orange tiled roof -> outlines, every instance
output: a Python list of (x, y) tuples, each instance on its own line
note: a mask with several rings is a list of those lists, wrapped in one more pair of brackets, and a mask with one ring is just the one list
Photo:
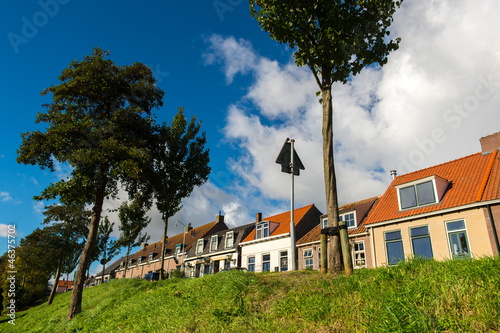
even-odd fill
[[(309, 242), (319, 241), (320, 238), (321, 228), (320, 224), (316, 226), (299, 240), (297, 241), (297, 245), (302, 244), (311, 243)], [(351, 203), (343, 205), (339, 207), (339, 214), (347, 211), (352, 210), (359, 206), (363, 205), (370, 202), (375, 202), (374, 205), (377, 205), (377, 200), (380, 196), (373, 197)], [(366, 230), (365, 225), (366, 218), (364, 218), (358, 227), (353, 229), (348, 229), (348, 235), (352, 235), (361, 233)]]
[[(270, 236), (275, 236), (288, 233), (290, 232), (290, 211), (289, 211), (269, 217), (263, 218), (262, 221), (267, 221), (272, 222), (279, 223), (279, 226), (274, 230)], [(294, 209), (294, 224), (297, 225), (301, 221), (304, 216), (315, 204), (311, 204), (302, 208)], [(255, 239), (255, 229), (250, 232), (250, 233), (242, 242), (250, 241)]]
[[(368, 215), (366, 225), (396, 219), (472, 204), (478, 201), (486, 201), (500, 198), (500, 173), (498, 155), (496, 150), (494, 152), (487, 154), (478, 153), (424, 169), (396, 177), (379, 201), (377, 205)], [(439, 203), (418, 208), (399, 211), (397, 191), (395, 186), (422, 179), (430, 176), (438, 176), (450, 182), (444, 195)]]
[(73, 285), (73, 281), (61, 280), (59, 280), (58, 283), (58, 287), (65, 287), (67, 286), (68, 288), (72, 288)]

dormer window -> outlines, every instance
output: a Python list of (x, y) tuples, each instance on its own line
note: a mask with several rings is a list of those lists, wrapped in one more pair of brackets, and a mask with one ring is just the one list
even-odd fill
[(226, 233), (225, 248), (229, 248), (233, 247), (233, 239), (234, 235), (233, 231), (231, 231)]
[(153, 259), (154, 253), (150, 253), (149, 256), (148, 261), (151, 261)]
[(182, 249), (182, 245), (184, 244), (177, 244), (176, 246), (175, 255), (178, 256)]
[(142, 262), (142, 256), (139, 256), (138, 260), (138, 264), (141, 264)]
[(217, 250), (218, 241), (218, 237), (219, 236), (215, 235), (211, 237), (211, 241), (210, 250), (212, 252)]
[(259, 223), (256, 228), (256, 239), (265, 238), (265, 237), (269, 237), (269, 222), (261, 222), (263, 223)]
[(323, 218), (325, 219), (321, 220), (321, 229), (324, 229), (328, 227), (328, 218)]
[(352, 213), (350, 213), (344, 214), (339, 216), (339, 221), (345, 221), (347, 225), (348, 228), (352, 228), (356, 227), (355, 215), (353, 211)]
[(129, 268), (130, 270), (130, 265), (131, 267), (133, 263), (133, 259), (130, 259), (129, 262), (129, 266), (128, 264)]
[(431, 176), (419, 180), (399, 185), (396, 186), (400, 210), (410, 209), (433, 204), (438, 203), (444, 194), (449, 182), (446, 180), (438, 176)]
[(196, 254), (201, 254), (203, 251), (203, 238), (197, 241)]

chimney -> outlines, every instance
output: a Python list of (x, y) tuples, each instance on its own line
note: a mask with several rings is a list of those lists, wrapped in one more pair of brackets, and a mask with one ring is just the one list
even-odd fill
[(484, 137), (480, 139), (480, 142), (483, 154), (487, 154), (490, 153), (495, 150), (500, 150), (500, 132), (498, 132)]
[(144, 250), (148, 245), (148, 243), (143, 243), (143, 247), (142, 245), (143, 249)]
[(185, 231), (186, 233), (192, 230), (193, 228), (191, 224), (191, 222), (189, 222), (187, 228), (186, 226)]
[(260, 212), (256, 213), (256, 218), (255, 223), (257, 224), (262, 221), (262, 214), (263, 213)]
[(394, 180), (397, 175), (397, 170), (392, 170), (391, 169), (390, 174), (392, 176), (392, 180), (393, 178)]
[(224, 217), (225, 216), (221, 215), (221, 211), (219, 211), (219, 213), (216, 218), (216, 222), (218, 223), (220, 222), (224, 222)]

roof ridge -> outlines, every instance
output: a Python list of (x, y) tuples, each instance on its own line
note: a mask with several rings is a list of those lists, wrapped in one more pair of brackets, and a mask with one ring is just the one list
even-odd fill
[(476, 153), (468, 155), (445, 162), (427, 167), (422, 169), (420, 169), (406, 173), (406, 174), (397, 175), (395, 179), (399, 178), (400, 177), (410, 175), (415, 173), (424, 171), (430, 169), (442, 166), (448, 164), (456, 162), (464, 159), (471, 158), (477, 155), (482, 155), (482, 153), (480, 152), (476, 152)]
[[(287, 210), (287, 211), (277, 214), (263, 218), (263, 221), (269, 219), (274, 218), (278, 216), (290, 213), (291, 210)], [(309, 208), (315, 205), (314, 204), (314, 203), (298, 208), (294, 208), (294, 212), (301, 210), (305, 208)]]

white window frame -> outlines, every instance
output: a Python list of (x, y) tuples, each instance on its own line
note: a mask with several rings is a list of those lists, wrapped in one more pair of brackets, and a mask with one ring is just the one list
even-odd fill
[[(365, 243), (362, 239), (362, 241), (357, 241), (352, 244), (352, 253), (353, 267), (356, 269), (365, 268), (367, 267), (366, 260), (367, 256), (366, 255), (366, 250)], [(364, 255), (364, 259), (363, 257), (364, 263), (364, 264), (360, 266), (356, 265), (357, 261), (356, 255), (363, 253)], [(356, 245), (358, 244), (362, 244), (363, 248), (363, 250), (356, 250)]]
[(151, 261), (153, 259), (154, 255), (154, 253), (149, 253), (148, 261)]
[[(418, 208), (436, 204), (440, 201), (437, 189), (436, 179), (434, 175), (428, 177), (395, 186), (397, 193), (399, 209), (400, 211), (404, 211)], [(434, 202), (423, 204), (418, 204), (418, 194), (416, 188), (417, 185), (422, 184), (427, 182), (431, 182), (433, 187), (434, 198)], [(400, 190), (407, 188), (413, 186), (415, 190), (416, 202), (416, 206), (404, 208), (402, 206)]]
[[(310, 267), (312, 269), (314, 268), (314, 264), (313, 249), (311, 248), (307, 249), (304, 249), (303, 251), (304, 265), (304, 269), (306, 269)], [(310, 263), (308, 264), (307, 262), (309, 261)]]
[(356, 214), (355, 210), (350, 212), (341, 214), (339, 214), (339, 221), (345, 221), (345, 217), (348, 216), (350, 216), (352, 213), (353, 218), (352, 220), (354, 221), (354, 225), (350, 226), (347, 223), (349, 222), (346, 222), (348, 229), (352, 229), (357, 227)]
[[(225, 246), (226, 249), (229, 248), (233, 247), (234, 243), (234, 232), (232, 231), (230, 231), (226, 233)], [(231, 240), (230, 244), (229, 244), (228, 240)]]
[[(262, 222), (257, 225), (256, 228), (255, 239), (260, 239), (265, 238), (270, 236), (270, 232), (269, 231), (270, 229), (269, 222), (265, 221), (267, 222)], [(266, 233), (266, 229), (267, 231), (267, 235), (265, 235)], [(259, 234), (260, 232), (260, 236)]]
[[(251, 256), (247, 257), (247, 267), (248, 271), (255, 272), (256, 264), (256, 257), (254, 256)], [(250, 265), (253, 265), (253, 270), (250, 270)], [(253, 263), (250, 263), (250, 259), (253, 259)]]
[[(415, 250), (413, 245), (413, 241), (414, 239), (427, 238), (425, 237), (429, 238), (432, 257), (431, 259), (434, 258), (434, 252), (432, 246), (432, 241), (430, 235), (430, 230), (428, 225), (421, 225), (417, 226), (413, 226), (408, 228), (408, 233), (410, 241), (410, 245), (413, 257), (415, 257)], [(426, 227), (427, 229), (427, 235), (421, 236), (412, 236), (412, 230), (414, 229), (423, 228), (421, 227)]]
[[(200, 254), (203, 253), (203, 242), (204, 242), (203, 238), (200, 238), (197, 242), (196, 250), (196, 254)], [(200, 251), (200, 247), (201, 245), (201, 249)]]
[[(218, 237), (217, 235), (213, 235), (211, 238), (210, 243), (210, 252), (214, 252), (217, 251), (218, 243)], [(215, 243), (215, 247), (214, 245)]]
[[(264, 265), (265, 263), (269, 263), (269, 270), (265, 270), (270, 272), (271, 270), (271, 254), (269, 253), (266, 253), (262, 254), (262, 258), (261, 256), (262, 262), (261, 267), (262, 267), (261, 271), (264, 272)], [(269, 261), (264, 261), (264, 256), (269, 256)]]
[[(400, 262), (405, 260), (404, 256), (405, 256), (402, 230), (400, 229), (396, 229), (394, 230), (385, 231), (384, 234), (384, 244), (387, 262), (387, 266), (395, 266)], [(387, 244), (390, 243), (394, 243), (397, 242), (401, 242), (402, 246), (403, 256), (403, 258), (400, 258), (401, 260), (394, 264), (391, 264), (390, 261)], [(399, 231), (400, 235), (400, 239), (398, 240), (386, 240), (386, 234), (394, 232), (396, 232)]]
[[(460, 231), (464, 231), (467, 238), (467, 244), (470, 258), (473, 258), (473, 256), (470, 243), (470, 239), (468, 234), (467, 223), (465, 218), (460, 218), (462, 219), (458, 219), (447, 221), (445, 221), (445, 228), (448, 246), (449, 251), (450, 255), (450, 258), (454, 259), (451, 249), (451, 247), (449, 235), (450, 233), (454, 233)], [(448, 231), (448, 224), (451, 223), (456, 222), (460, 222), (458, 221), (463, 221), (464, 225), (464, 228), (451, 231), (452, 232)]]
[(327, 228), (328, 226), (328, 218), (325, 218), (321, 220), (320, 224), (320, 228), (323, 229)]

